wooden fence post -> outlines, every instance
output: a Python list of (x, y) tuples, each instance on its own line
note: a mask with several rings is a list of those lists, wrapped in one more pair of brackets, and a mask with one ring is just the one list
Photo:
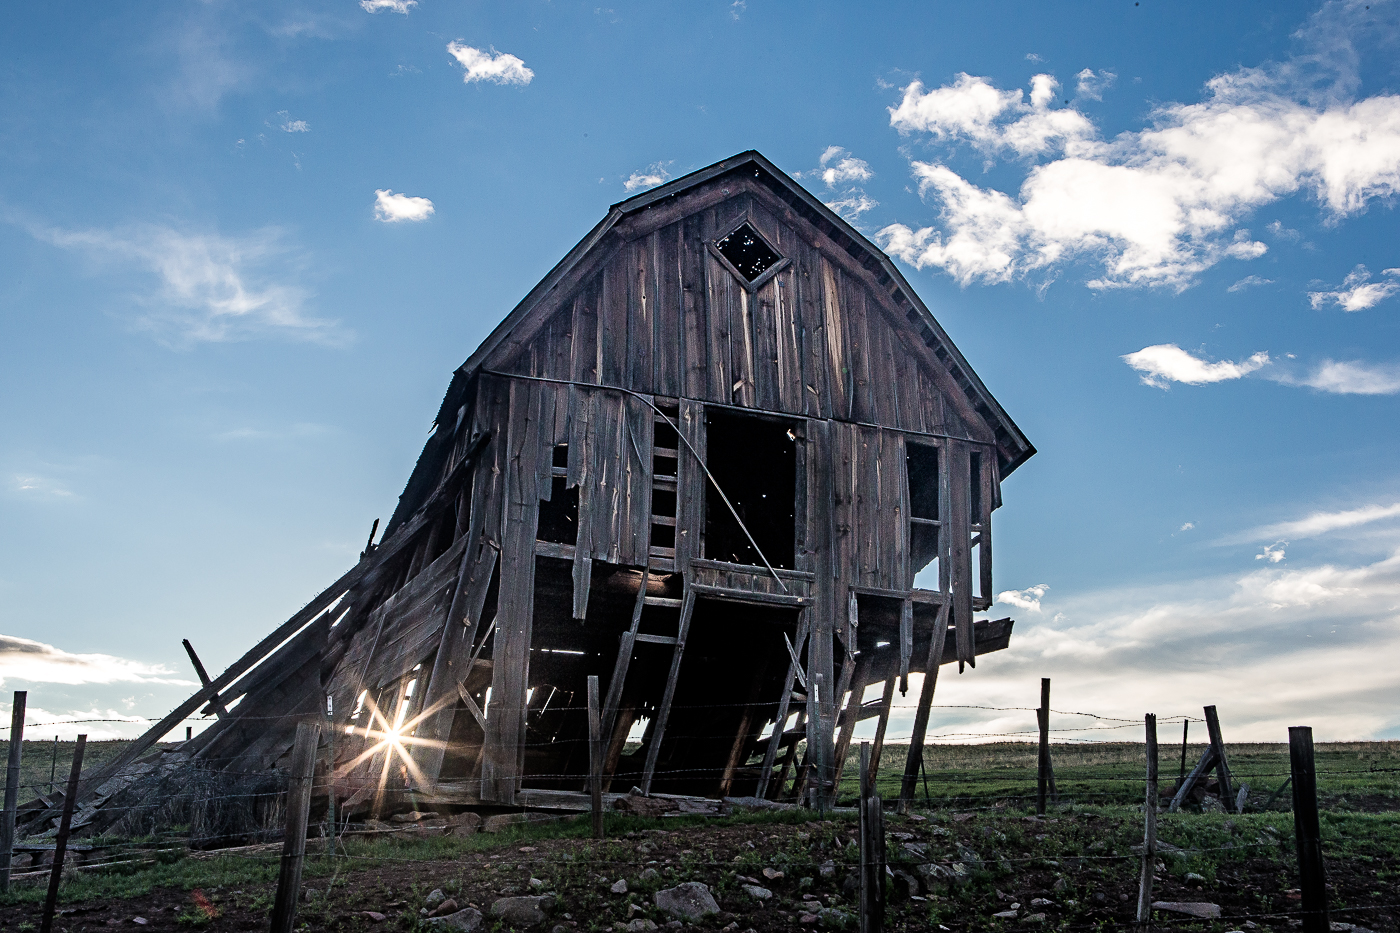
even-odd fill
[(1215, 765), (1221, 805), (1228, 812), (1235, 812), (1235, 797), (1231, 785), (1231, 776), (1226, 758), (1216, 707), (1212, 706), (1203, 707), (1211, 746), (1214, 751)]
[(1039, 729), (1039, 746), (1037, 788), (1037, 815), (1044, 815), (1046, 811), (1046, 802), (1049, 779), (1050, 761), (1048, 721), (1050, 700), (1050, 678), (1041, 678), (1041, 705), (1037, 712), (1037, 718)]
[(290, 933), (294, 925), (300, 891), (313, 777), (320, 724), (313, 720), (298, 722), (293, 750), (286, 805), (286, 826), (275, 902), (271, 918), (270, 933)]
[(333, 701), (333, 696), (328, 692), (326, 696), (326, 718), (328, 753), (327, 777), (328, 781), (328, 819), (329, 827), (328, 850), (333, 859), (337, 853), (337, 838), (336, 757), (337, 753)]
[(86, 739), (86, 734), (79, 734), (76, 740), (75, 750), (61, 816), (59, 829), (55, 842), (54, 858), (39, 933), (51, 933), (54, 915), (56, 910), (62, 871), (78, 790)]
[(1317, 804), (1313, 741), (1311, 727), (1289, 727), (1289, 739), (1294, 818), (1303, 912), (1303, 933), (1326, 933), (1330, 928), (1326, 887), (1325, 868), (1322, 856)]
[(881, 933), (883, 928), (885, 863), (883, 814), (881, 798), (875, 793), (870, 774), (870, 744), (861, 742), (861, 796), (858, 814), (860, 871), (859, 900), (859, 933)]
[(1186, 774), (1187, 749), (1189, 732), (1189, 717), (1183, 719), (1183, 733), (1180, 763), (1180, 772), (1178, 786), (1185, 780)]
[(9, 735), (8, 761), (4, 797), (3, 824), (0, 824), (0, 893), (9, 893), (12, 856), (16, 825), (16, 813), (20, 784), (20, 772), (23, 736), (27, 697), (27, 691), (14, 691), (12, 711), (12, 723)]
[(1156, 822), (1158, 799), (1158, 748), (1155, 714), (1146, 714), (1145, 719), (1146, 743), (1146, 767), (1145, 828), (1139, 892), (1136, 916), (1137, 924), (1144, 925), (1150, 924), (1153, 881), (1156, 860), (1157, 844)]
[(589, 741), (589, 787), (591, 798), (592, 822), (593, 837), (601, 840), (604, 836), (604, 816), (602, 795), (604, 750), (602, 737), (601, 714), (599, 707), (599, 679), (597, 675), (589, 675), (587, 679), (587, 710)]

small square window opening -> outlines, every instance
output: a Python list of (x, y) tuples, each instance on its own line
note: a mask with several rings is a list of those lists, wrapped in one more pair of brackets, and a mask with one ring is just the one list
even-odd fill
[(747, 222), (716, 242), (715, 246), (720, 252), (748, 282), (752, 282), (782, 259), (758, 234)]

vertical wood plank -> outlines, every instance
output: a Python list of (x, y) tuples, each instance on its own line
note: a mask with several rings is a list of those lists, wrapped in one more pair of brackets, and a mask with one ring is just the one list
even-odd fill
[(684, 277), (680, 252), (682, 236), (681, 224), (676, 223), (663, 228), (655, 234), (656, 248), (656, 287), (657, 291), (654, 338), (654, 384), (646, 390), (667, 397), (677, 397), (683, 394), (683, 331), (681, 318), (683, 285)]
[(949, 485), (949, 508), (944, 526), (948, 532), (954, 626), (957, 634), (957, 656), (960, 663), (964, 662), (975, 667), (975, 649), (972, 621), (972, 585), (969, 518), (970, 502), (969, 490), (970, 468), (967, 443), (951, 440), (946, 446), (947, 474)]
[(599, 304), (600, 332), (599, 347), (599, 380), (601, 384), (611, 386), (625, 386), (627, 377), (628, 289), (629, 267), (627, 249), (622, 249), (609, 260), (602, 271), (602, 286)]
[(540, 455), (540, 384), (512, 381), (510, 388), (510, 424), (507, 447), (504, 536), (502, 544), (499, 600), (493, 658), (492, 702), (489, 707), (481, 773), (483, 798), (512, 805), (523, 770), (525, 721), (534, 602), (534, 547), (538, 517), (537, 460)]
[(753, 405), (765, 411), (783, 410), (780, 403), (780, 382), (777, 317), (779, 312), (780, 297), (779, 274), (750, 296), (752, 339), (752, 376), (754, 383)]
[(9, 893), (11, 868), (16, 824), (16, 811), (21, 779), (20, 774), (27, 701), (27, 691), (14, 691), (12, 706), (12, 722), (10, 731), (4, 800), (3, 822), (0, 826), (0, 894)]
[(830, 404), (831, 418), (847, 419), (851, 417), (853, 386), (847, 350), (846, 309), (840, 284), (840, 273), (824, 255), (819, 260), (821, 272), (821, 301), (824, 324), (823, 331), (827, 358), (826, 364), (830, 387)]
[(805, 241), (798, 240), (798, 254), (793, 275), (796, 314), (801, 352), (800, 357), (803, 409), (811, 418), (831, 418), (831, 404), (824, 317), (822, 313), (820, 255)]
[(696, 455), (704, 458), (706, 451), (702, 404), (691, 400), (681, 400), (679, 409), (677, 427), (683, 441), (678, 452), (677, 526), (675, 535), (676, 565), (677, 572), (688, 572), (690, 559), (702, 556), (705, 488), (707, 480)]
[(680, 225), (681, 324), (682, 360), (684, 366), (682, 394), (690, 398), (708, 398), (709, 389), (708, 277), (706, 273), (707, 254), (701, 233), (701, 218), (696, 214), (685, 218)]
[(628, 299), (627, 304), (627, 386), (635, 391), (650, 392), (653, 386), (653, 345), (656, 324), (655, 261), (655, 249), (657, 234), (653, 232), (630, 243), (622, 252), (626, 259)]
[(599, 335), (600, 325), (598, 309), (600, 290), (600, 277), (596, 276), (580, 290), (574, 302), (572, 329), (573, 343), (571, 356), (573, 381), (588, 384), (598, 383), (599, 363)]

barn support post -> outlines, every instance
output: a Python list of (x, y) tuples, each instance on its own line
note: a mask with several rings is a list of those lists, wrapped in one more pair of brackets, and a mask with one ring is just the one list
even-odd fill
[(868, 778), (873, 784), (876, 779), (880, 765), (884, 741), (892, 707), (894, 691), (898, 680), (897, 675), (888, 678), (885, 683), (881, 701), (881, 708), (868, 765)]
[(279, 869), (278, 883), (270, 927), (271, 933), (290, 933), (294, 926), (300, 892), (313, 778), (320, 723), (312, 720), (303, 720), (297, 724), (288, 785), (284, 842)]
[(57, 904), (62, 872), (78, 791), (87, 734), (78, 734), (60, 820), (60, 824), (55, 843), (54, 857), (41, 919), (40, 933), (51, 933)]
[(1325, 933), (1330, 929), (1325, 868), (1322, 853), (1317, 803), (1313, 740), (1311, 727), (1289, 727), (1290, 757), (1295, 833), (1302, 902), (1304, 933)]
[(903, 776), (897, 812), (903, 813), (907, 812), (917, 787), (917, 779), (923, 763), (923, 751), (939, 669), (941, 664), (948, 632), (945, 606), (941, 606), (937, 614), (931, 637), (930, 648), (925, 667), (925, 671)]
[(1139, 925), (1149, 924), (1151, 916), (1152, 890), (1157, 848), (1158, 764), (1158, 752), (1156, 718), (1155, 714), (1146, 714), (1145, 720), (1146, 762), (1146, 784), (1144, 814), (1145, 827), (1139, 891), (1136, 914), (1136, 920)]

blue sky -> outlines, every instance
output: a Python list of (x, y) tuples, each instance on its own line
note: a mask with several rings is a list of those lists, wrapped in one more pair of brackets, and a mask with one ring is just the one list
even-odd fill
[[(1219, 706), (1229, 737), (1282, 740), (1286, 724), (1314, 724), (1320, 739), (1399, 738), (1400, 642), (1400, 223), (1400, 86), (1397, 3), (816, 4), (500, 4), (336, 0), (323, 3), (8, 4), (0, 31), (0, 672), (6, 689), (30, 689), (31, 721), (161, 716), (194, 680), (179, 641), (190, 637), (211, 669), (220, 669), (355, 562), (374, 517), (387, 519), (426, 436), (451, 371), (616, 200), (748, 148), (760, 149), (887, 250), (1040, 453), (1008, 480), (996, 524), (997, 615), (1018, 618), (1012, 650), (940, 685), (941, 704), (1034, 706), (1040, 676), (1054, 677), (1057, 708), (1132, 718)], [(1027, 714), (940, 708), (933, 733), (977, 735), (1030, 729)], [(132, 734), (138, 724), (92, 723), (91, 735)]]

